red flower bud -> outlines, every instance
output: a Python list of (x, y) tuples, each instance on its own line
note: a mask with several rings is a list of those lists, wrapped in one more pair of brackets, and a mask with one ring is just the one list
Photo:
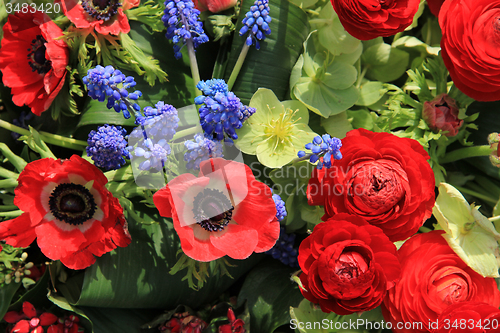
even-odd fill
[(233, 7), (237, 4), (237, 0), (199, 0), (195, 2), (197, 10), (198, 8), (200, 11), (204, 11), (208, 10), (213, 13), (217, 13)]
[(447, 94), (440, 94), (431, 101), (425, 101), (423, 109), (422, 116), (432, 130), (439, 130), (448, 131), (444, 135), (451, 137), (457, 135), (459, 130), (464, 121), (458, 118), (459, 110), (454, 99), (450, 98)]

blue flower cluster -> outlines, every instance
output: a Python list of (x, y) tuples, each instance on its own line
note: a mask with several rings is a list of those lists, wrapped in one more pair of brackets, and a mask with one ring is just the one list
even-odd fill
[(120, 71), (115, 69), (111, 66), (104, 67), (97, 65), (96, 67), (88, 70), (87, 75), (82, 79), (88, 90), (88, 95), (93, 99), (103, 102), (107, 99), (107, 108), (109, 109), (113, 108), (117, 112), (123, 112), (123, 116), (127, 119), (129, 119), (131, 110), (136, 112), (140, 111), (140, 106), (136, 103), (135, 103), (130, 100), (136, 100), (142, 96), (142, 92), (137, 90), (130, 94), (127, 89), (134, 87), (137, 84), (132, 76), (126, 76)]
[(256, 0), (253, 6), (250, 7), (250, 11), (247, 12), (244, 19), (242, 20), (243, 26), (239, 31), (239, 35), (242, 36), (248, 32), (249, 32), (246, 42), (247, 45), (250, 46), (254, 43), (257, 50), (260, 49), (260, 45), (259, 41), (265, 39), (265, 35), (269, 35), (271, 32), (269, 25), (272, 19), (269, 13), (269, 0)]
[(205, 133), (206, 137), (220, 141), (224, 139), (224, 132), (232, 139), (237, 139), (238, 137), (234, 130), (241, 128), (243, 122), (255, 113), (256, 109), (245, 106), (241, 103), (238, 97), (233, 93), (228, 91), (227, 85), (223, 80), (215, 79), (213, 80), (201, 81), (197, 84), (197, 88), (205, 94), (195, 98), (195, 104), (202, 105), (199, 109), (200, 119), (200, 123)]
[(342, 145), (341, 140), (337, 138), (332, 138), (329, 134), (325, 134), (321, 137), (317, 136), (313, 139), (312, 143), (306, 143), (305, 148), (312, 151), (308, 156), (305, 151), (298, 151), (298, 157), (301, 158), (307, 156), (309, 157), (311, 163), (314, 163), (319, 160), (320, 157), (323, 156), (323, 162), (317, 164), (317, 169), (327, 168), (331, 168), (331, 160), (332, 156), (335, 160), (340, 160), (342, 156), (340, 149)]
[(184, 144), (188, 151), (184, 155), (184, 159), (187, 163), (185, 168), (189, 169), (200, 170), (199, 166), (202, 161), (207, 160), (211, 158), (223, 157), (222, 144), (221, 142), (212, 140), (204, 137), (202, 134), (195, 134), (194, 141), (190, 140), (186, 141)]
[(279, 238), (273, 248), (266, 252), (274, 258), (280, 260), (284, 264), (295, 268), (299, 267), (297, 259), (298, 253), (298, 249), (294, 246), (296, 235), (294, 234), (287, 234), (285, 231), (285, 227), (282, 226), (280, 229), (280, 234)]
[(272, 197), (275, 203), (277, 212), (276, 215), (277, 218), (280, 222), (284, 220), (284, 219), (287, 215), (286, 206), (285, 208), (285, 203), (278, 194), (273, 194), (273, 196)]
[(87, 155), (91, 157), (95, 165), (106, 170), (113, 170), (118, 169), (126, 163), (125, 158), (130, 159), (130, 154), (126, 148), (127, 142), (124, 137), (127, 133), (126, 130), (119, 126), (112, 126), (105, 124), (104, 126), (98, 127), (97, 131), (92, 130), (89, 134), (87, 141), (88, 145), (86, 149)]
[(131, 153), (133, 158), (140, 157), (142, 161), (139, 164), (139, 169), (144, 170), (149, 170), (153, 172), (158, 172), (162, 170), (165, 162), (171, 151), (170, 145), (167, 143), (173, 138), (179, 123), (178, 111), (172, 105), (166, 104), (162, 101), (159, 101), (154, 108), (150, 107), (145, 107), (143, 111), (144, 115), (139, 121), (140, 126), (136, 127), (129, 136), (129, 147), (127, 148)]
[[(202, 23), (198, 18), (200, 11), (194, 8), (193, 0), (167, 0), (165, 3), (165, 7), (164, 14), (162, 18), (163, 23), (167, 27), (166, 38), (171, 39), (174, 43), (174, 50), (176, 59), (180, 59), (182, 57), (181, 50), (188, 40), (192, 39), (195, 48), (208, 41), (208, 37), (204, 32)], [(183, 46), (179, 46), (180, 43)]]

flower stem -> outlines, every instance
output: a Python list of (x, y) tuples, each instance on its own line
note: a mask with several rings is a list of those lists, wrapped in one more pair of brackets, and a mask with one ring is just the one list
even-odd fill
[(0, 188), (4, 189), (6, 188), (10, 188), (17, 187), (18, 183), (16, 179), (13, 179), (10, 178), (6, 179), (0, 180)]
[(245, 43), (244, 44), (239, 56), (235, 65), (228, 81), (228, 90), (230, 91), (232, 88), (235, 82), (240, 71), (247, 54), (250, 48), (250, 46)]
[[(66, 137), (41, 131), (39, 131), (40, 137), (44, 142), (62, 147), (81, 151), (87, 146), (87, 142)], [(32, 133), (28, 130), (5, 121), (0, 119), (0, 127), (19, 134), (24, 135), (31, 135)]]
[(456, 189), (463, 193), (471, 195), (479, 199), (490, 202), (496, 204), (497, 202), (497, 200), (495, 200), (486, 195), (483, 194), (476, 191), (471, 190), (463, 187), (457, 186), (455, 186)]
[(468, 147), (455, 150), (448, 153), (443, 157), (439, 159), (440, 164), (444, 164), (454, 162), (466, 158), (484, 156), (489, 156), (494, 150), (488, 145), (482, 145), (480, 146)]
[(17, 179), (19, 176), (19, 174), (15, 172), (9, 170), (2, 167), (0, 167), (0, 176), (7, 179)]
[(359, 88), (361, 84), (362, 80), (364, 77), (368, 69), (368, 66), (365, 66), (359, 76), (356, 83), (356, 88)]
[(176, 141), (175, 140), (189, 135), (193, 135), (197, 133), (200, 129), (200, 127), (196, 126), (189, 128), (179, 131), (175, 133), (172, 139), (172, 141)]
[(196, 96), (200, 96), (201, 95), (201, 91), (196, 87), (198, 83), (199, 83), (201, 79), (200, 78), (199, 71), (195, 54), (194, 46), (193, 41), (192, 39), (188, 39), (186, 43), (187, 48), (190, 61), (190, 65), (192, 77), (194, 82)]
[(0, 216), (3, 217), (14, 217), (14, 218), (19, 216), (22, 215), (23, 211), (21, 210), (14, 210), (16, 211), (0, 212)]

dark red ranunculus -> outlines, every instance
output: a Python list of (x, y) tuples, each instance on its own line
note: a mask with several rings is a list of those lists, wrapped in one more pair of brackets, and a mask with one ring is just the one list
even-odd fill
[(369, 40), (378, 37), (387, 37), (403, 31), (412, 23), (419, 6), (420, 0), (387, 0), (383, 1), (375, 0), (331, 0), (333, 7), (346, 31), (353, 36), (361, 40)]
[(118, 247), (125, 247), (131, 242), (122, 208), (117, 200), (106, 188), (107, 179), (99, 169), (77, 155), (73, 155), (69, 160), (57, 160), (46, 158), (34, 161), (27, 165), (18, 178), (18, 185), (15, 190), (14, 204), (25, 213), (17, 218), (0, 223), (0, 239), (15, 247), (27, 247), (36, 239), (41, 252), (47, 257), (53, 260), (59, 260), (67, 267), (73, 269), (83, 269), (93, 264), (96, 260), (95, 256), (100, 256)]
[(69, 57), (69, 50), (65, 41), (56, 39), (63, 36), (62, 30), (45, 14), (38, 11), (34, 13), (17, 12), (13, 15), (9, 15), (7, 23), (3, 27), (4, 36), (1, 43), (0, 54), (0, 70), (3, 75), (2, 79), (4, 84), (12, 89), (12, 100), (17, 106), (28, 105), (33, 113), (39, 116), (42, 112), (47, 110), (64, 85)]
[(226, 255), (234, 259), (244, 259), (248, 257), (254, 252), (260, 253), (271, 249), (279, 238), (280, 224), (276, 217), (276, 208), (270, 188), (266, 185), (256, 180), (248, 166), (242, 163), (217, 158), (201, 162), (199, 175), (183, 174), (170, 181), (165, 187), (154, 194), (153, 200), (161, 216), (172, 217), (175, 230), (179, 236), (183, 252), (188, 256), (196, 260), (206, 262), (220, 258)]
[[(460, 258), (450, 247), (442, 235), (443, 231), (432, 231), (427, 233), (415, 235), (404, 243), (398, 252), (401, 265), (402, 276), (393, 289), (389, 290), (382, 306), (382, 312), (386, 321), (391, 322), (395, 333), (414, 333), (431, 331), (432, 327), (429, 327), (429, 322), (435, 322), (448, 307), (455, 304), (465, 302), (482, 302), (498, 308), (500, 304), (500, 292), (497, 287), (495, 279), (482, 277), (466, 264)], [(397, 329), (398, 322), (400, 327), (404, 327), (404, 323), (409, 323), (407, 328), (411, 327), (414, 329)], [(414, 327), (410, 323), (423, 323), (422, 328)]]
[(439, 15), (440, 9), (442, 5), (444, 2), (444, 0), (428, 0), (426, 1), (429, 8), (429, 9), (434, 16), (438, 17)]
[(303, 285), (302, 293), (311, 303), (319, 304), (323, 312), (334, 312), (340, 315), (344, 315), (371, 310), (380, 305), (386, 293), (400, 277), (400, 264), (398, 260), (396, 247), (380, 229), (369, 224), (360, 217), (341, 213), (315, 226), (314, 231), (300, 244), (298, 259), (302, 271), (300, 278)]
[(131, 30), (127, 17), (123, 11), (139, 6), (141, 0), (57, 0), (61, 2), (64, 13), (77, 28), (85, 29), (94, 28), (100, 34), (105, 35), (109, 34), (114, 35), (118, 35), (121, 33), (127, 33)]
[(470, 333), (487, 333), (500, 332), (500, 310), (492, 305), (480, 302), (465, 302), (461, 303), (456, 303), (446, 308), (438, 318), (435, 329), (433, 326), (433, 333), (455, 333), (468, 331)]
[(454, 99), (450, 98), (447, 94), (444, 93), (437, 96), (431, 101), (425, 101), (422, 112), (422, 117), (427, 123), (432, 130), (438, 130), (446, 131), (445, 136), (451, 137), (457, 135), (460, 128), (463, 124), (464, 121), (458, 118), (459, 110)]
[(389, 133), (377, 133), (362, 129), (351, 130), (342, 141), (341, 151), (343, 159), (332, 161), (332, 167), (325, 170), (314, 170), (307, 189), (307, 194), (310, 205), (324, 205), (325, 211), (324, 220), (339, 213), (347, 213), (360, 216), (369, 223), (381, 228), (392, 241), (404, 240), (414, 234), (432, 214), (432, 210), (435, 200), (434, 193), (435, 181), (433, 172), (427, 161), (429, 157), (427, 153), (415, 139), (401, 138)]
[(453, 81), (457, 88), (470, 97), (478, 101), (493, 101), (500, 100), (500, 0), (451, 0), (443, 2), (439, 16), (439, 23), (442, 31), (441, 48), (441, 55)]

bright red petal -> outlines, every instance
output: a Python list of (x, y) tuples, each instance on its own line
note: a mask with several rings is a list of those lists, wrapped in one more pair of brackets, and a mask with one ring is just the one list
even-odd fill
[(36, 236), (34, 229), (31, 223), (30, 214), (28, 213), (24, 213), (15, 219), (6, 221), (0, 223), (0, 240), (5, 240), (7, 244), (11, 245), (15, 247), (27, 247), (35, 240)]
[(17, 322), (10, 332), (15, 333), (29, 333), (30, 329), (30, 326), (28, 321), (26, 320), (22, 320), (18, 322)]
[(28, 302), (24, 302), (22, 306), (23, 308), (23, 313), (29, 318), (37, 317), (36, 316), (36, 310), (34, 306), (32, 304)]
[(258, 232), (254, 229), (245, 226), (233, 224), (230, 224), (226, 227), (227, 231), (221, 236), (211, 236), (210, 240), (214, 247), (225, 253), (225, 254), (234, 259), (246, 259), (253, 253), (257, 245), (259, 236)]
[(40, 325), (43, 326), (48, 326), (53, 324), (57, 321), (58, 317), (55, 315), (54, 314), (45, 312), (46, 313), (42, 313), (39, 318), (40, 320)]
[[(62, 230), (58, 225), (64, 223), (59, 221), (45, 221), (35, 229), (37, 236), (37, 242), (40, 249), (44, 255), (53, 260), (58, 260), (78, 251), (81, 251), (81, 245), (85, 243), (86, 239), (81, 231), (77, 228), (73, 227), (67, 231)], [(96, 220), (94, 223), (98, 223)]]
[(7, 323), (11, 323), (12, 324), (17, 322), (23, 318), (25, 318), (25, 316), (21, 313), (19, 313), (15, 311), (8, 311), (3, 318)]

